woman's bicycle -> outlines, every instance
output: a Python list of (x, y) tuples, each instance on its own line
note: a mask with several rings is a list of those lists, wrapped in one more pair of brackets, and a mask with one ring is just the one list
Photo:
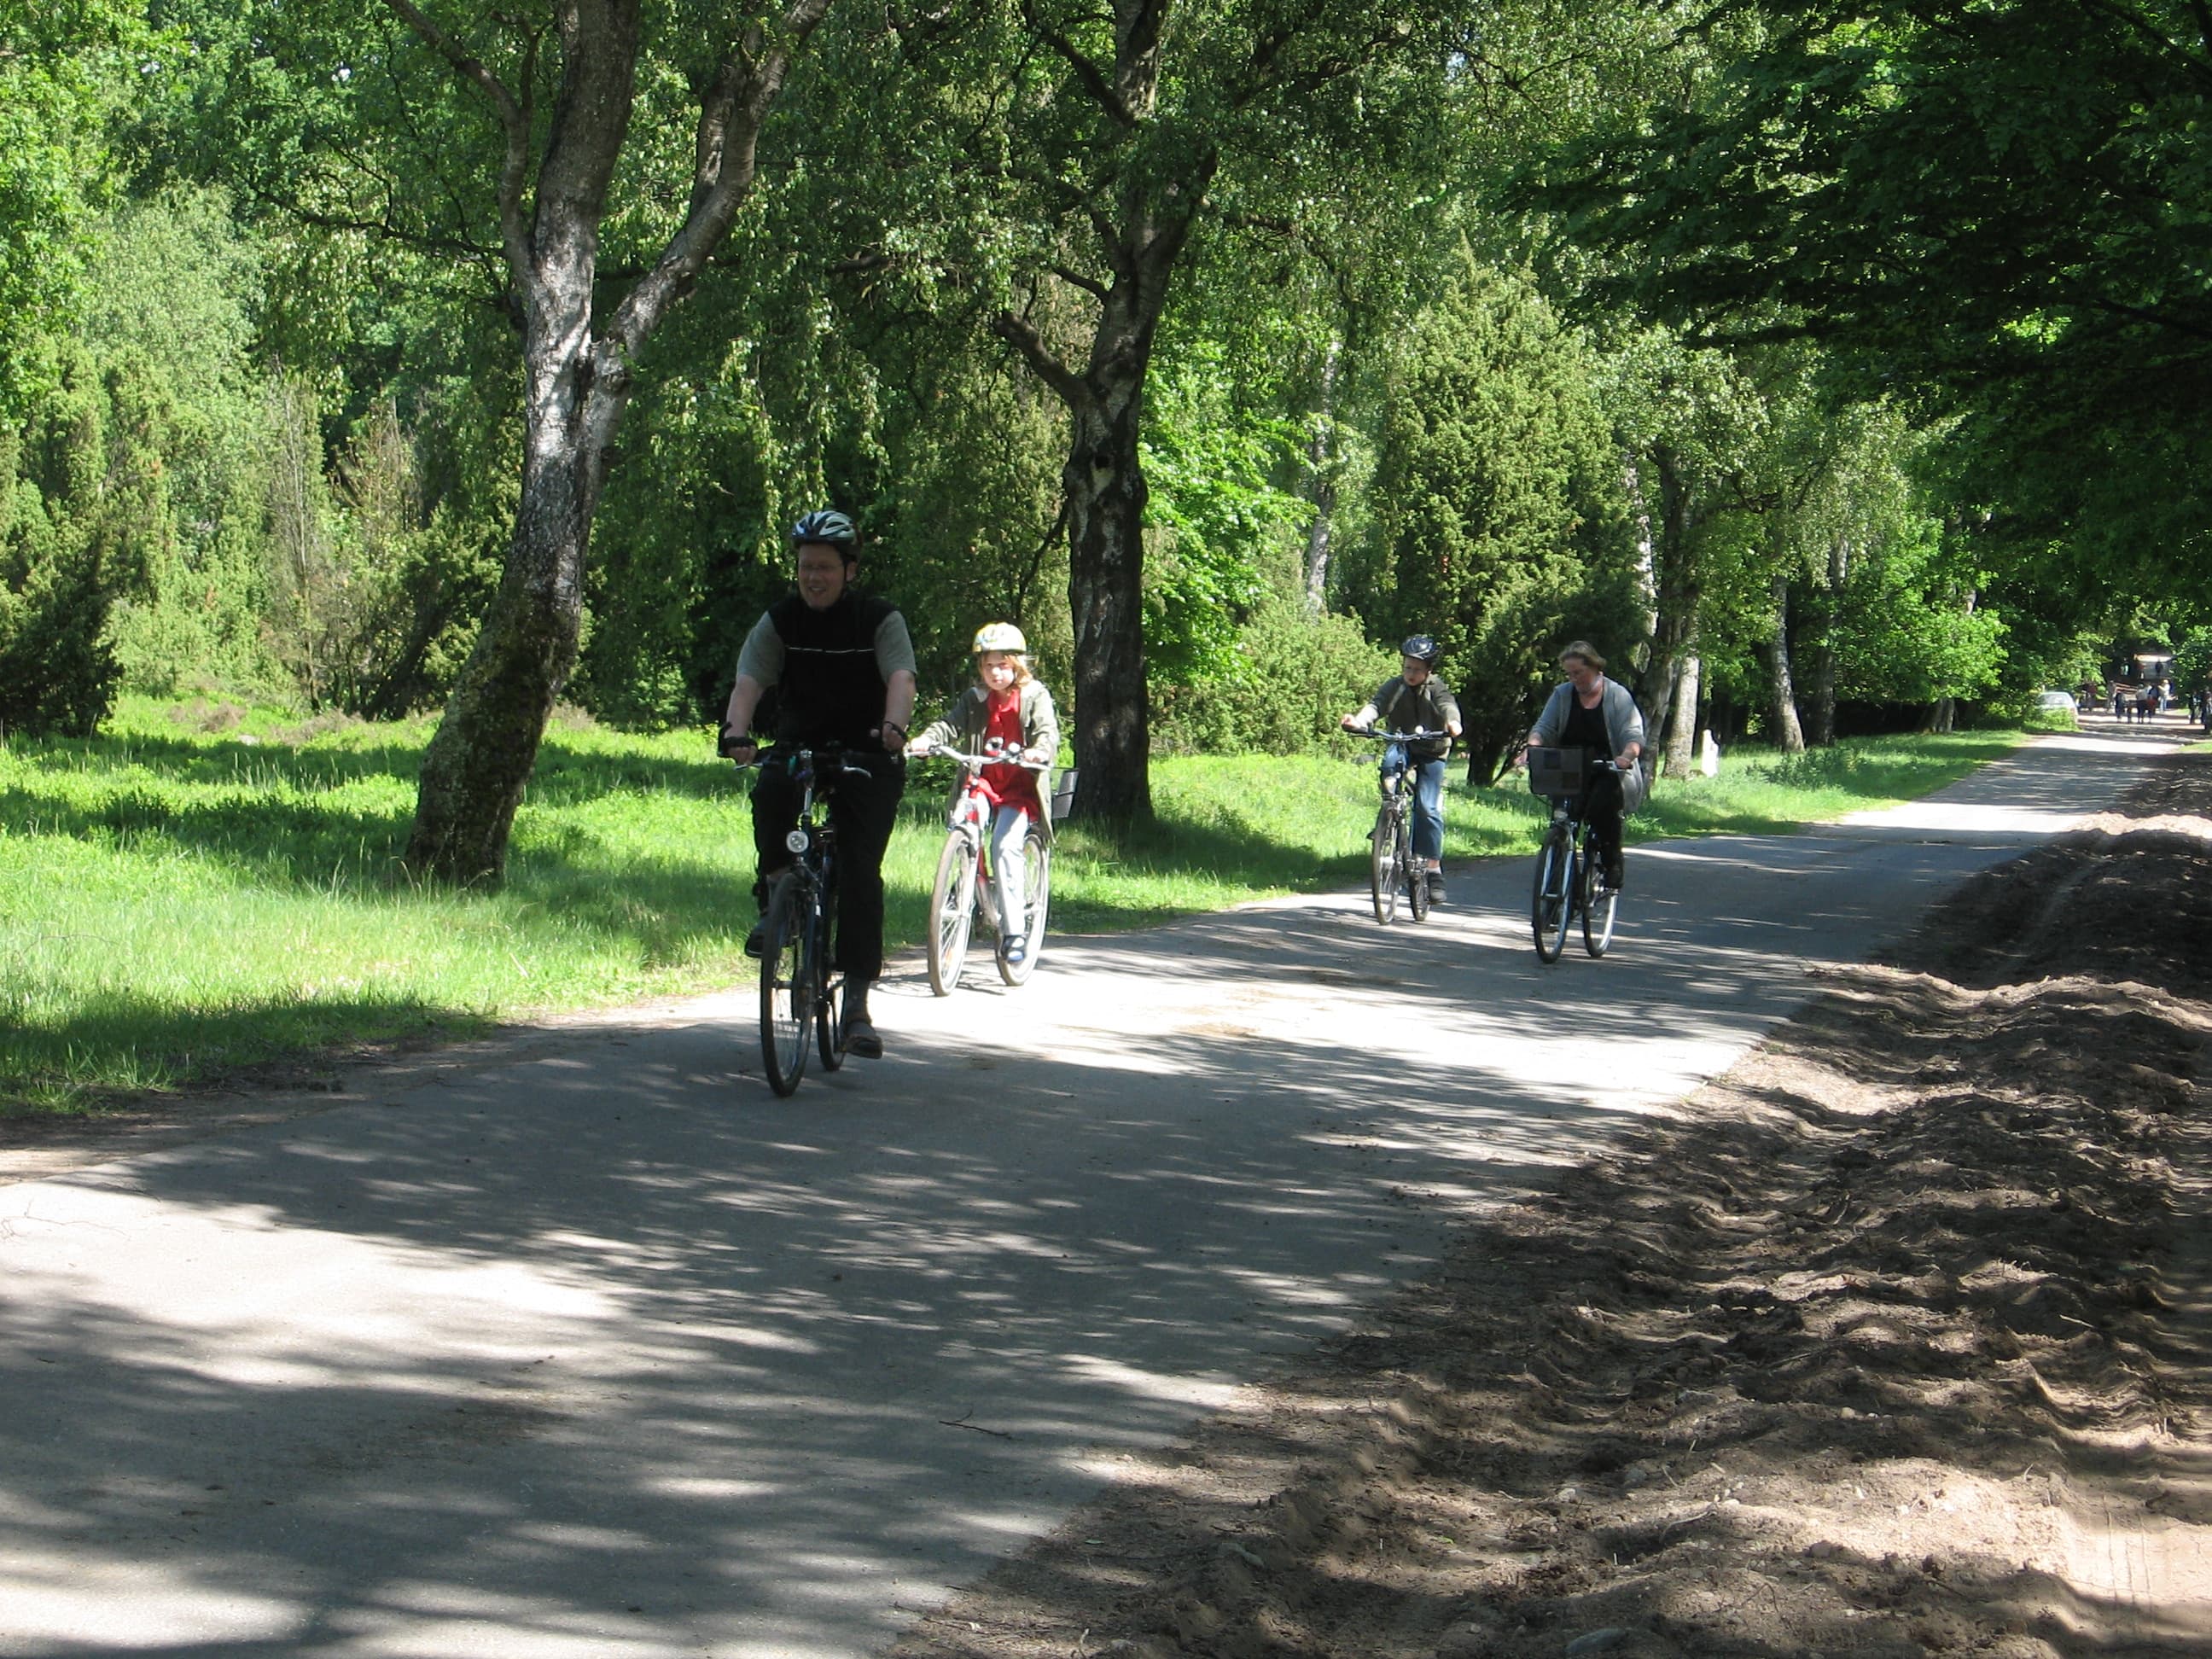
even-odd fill
[(801, 790), (797, 823), (785, 840), (795, 862), (770, 878), (763, 927), (759, 986), (761, 1045), (767, 1079), (776, 1095), (787, 1097), (799, 1085), (805, 1069), (810, 1035), (825, 1071), (836, 1071), (846, 1059), (842, 1027), (844, 976), (833, 964), (832, 950), (836, 923), (836, 832), (822, 804), (842, 775), (871, 775), (865, 768), (848, 763), (842, 749), (798, 749), (765, 752), (753, 764), (787, 766)]
[[(989, 933), (999, 933), (996, 877), (991, 865), (990, 833), (1000, 796), (981, 775), (985, 764), (1014, 764), (1041, 774), (1045, 766), (1021, 758), (1018, 750), (966, 754), (945, 748), (933, 750), (961, 763), (962, 778), (948, 816), (947, 831), (934, 882), (927, 948), (930, 982), (935, 995), (948, 996), (957, 985), (977, 919)], [(1031, 820), (1022, 842), (1024, 951), (1019, 961), (1009, 959), (1006, 937), (997, 937), (994, 953), (1000, 976), (1007, 986), (1020, 986), (1030, 976), (1042, 951), (1049, 900), (1050, 845), (1042, 825)]]
[(1613, 761), (1580, 748), (1534, 747), (1526, 751), (1531, 791), (1550, 799), (1551, 820), (1537, 857), (1531, 905), (1532, 932), (1539, 959), (1549, 964), (1562, 955), (1571, 926), (1579, 917), (1585, 951), (1593, 957), (1603, 957), (1611, 942), (1620, 897), (1620, 890), (1605, 881), (1588, 850), (1587, 786), (1591, 775), (1620, 771)]
[(1386, 744), (1377, 762), (1381, 799), (1370, 837), (1370, 892), (1376, 920), (1387, 927), (1394, 921), (1401, 893), (1413, 921), (1425, 921), (1430, 907), (1426, 873), (1413, 848), (1410, 816), (1416, 781), (1407, 744), (1421, 739), (1446, 738), (1447, 733), (1420, 729), (1405, 732), (1382, 732), (1370, 727), (1353, 733)]

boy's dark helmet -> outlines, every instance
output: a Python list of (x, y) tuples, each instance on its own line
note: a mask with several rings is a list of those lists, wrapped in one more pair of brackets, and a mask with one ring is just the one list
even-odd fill
[(1439, 654), (1436, 641), (1431, 636), (1425, 634), (1418, 634), (1408, 637), (1401, 643), (1401, 651), (1402, 656), (1413, 659), (1433, 667)]

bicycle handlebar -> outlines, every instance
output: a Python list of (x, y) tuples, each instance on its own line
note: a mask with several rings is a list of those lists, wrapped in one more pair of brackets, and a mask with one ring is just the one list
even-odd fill
[(1048, 769), (1050, 763), (1032, 761), (1018, 751), (988, 754), (969, 754), (949, 748), (934, 748), (919, 752), (917, 757), (942, 756), (978, 769), (988, 764), (1007, 764), (1040, 774)]
[[(1631, 769), (1620, 767), (1614, 757), (1596, 750), (1585, 748), (1581, 751), (1585, 755), (1584, 766), (1587, 770), (1624, 774)], [(1524, 763), (1528, 757), (1540, 749), (1559, 750), (1562, 745), (1540, 745), (1525, 744), (1512, 757), (1516, 763)]]
[(768, 763), (788, 760), (799, 762), (821, 761), (834, 763), (836, 774), (848, 774), (867, 777), (873, 776), (868, 769), (847, 759), (848, 755), (855, 752), (839, 745), (830, 745), (820, 749), (798, 748), (756, 747), (755, 757), (750, 762), (736, 763), (736, 769), (741, 772), (757, 769)]
[(1391, 732), (1380, 730), (1371, 726), (1343, 728), (1348, 734), (1373, 740), (1389, 742), (1409, 742), (1438, 738), (1451, 741), (1451, 733), (1440, 729), (1417, 728), (1404, 732)]

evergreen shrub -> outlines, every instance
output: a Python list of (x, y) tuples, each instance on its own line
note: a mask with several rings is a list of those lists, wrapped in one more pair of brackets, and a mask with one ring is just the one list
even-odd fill
[(1356, 618), (1337, 613), (1310, 614), (1297, 599), (1270, 592), (1237, 635), (1231, 672), (1194, 686), (1154, 685), (1152, 723), (1154, 747), (1161, 752), (1294, 754), (1316, 750), (1334, 732), (1340, 717), (1359, 708), (1398, 668), (1395, 652), (1367, 641)]

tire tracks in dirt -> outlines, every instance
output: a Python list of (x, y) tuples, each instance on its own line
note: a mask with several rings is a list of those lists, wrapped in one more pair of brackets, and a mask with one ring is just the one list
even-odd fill
[(1246, 1398), (902, 1641), (897, 1659), (1310, 1656), (1312, 1659), (1533, 1659), (1543, 1656), (1996, 1655), (1997, 1659), (2199, 1654), (2212, 1645), (2212, 755), (2160, 763), (2124, 812), (1971, 881), (1884, 963), (1830, 973), (1816, 1001), (1683, 1109), (1462, 1234), (1439, 1271), (1395, 1297), (1306, 1372)]

